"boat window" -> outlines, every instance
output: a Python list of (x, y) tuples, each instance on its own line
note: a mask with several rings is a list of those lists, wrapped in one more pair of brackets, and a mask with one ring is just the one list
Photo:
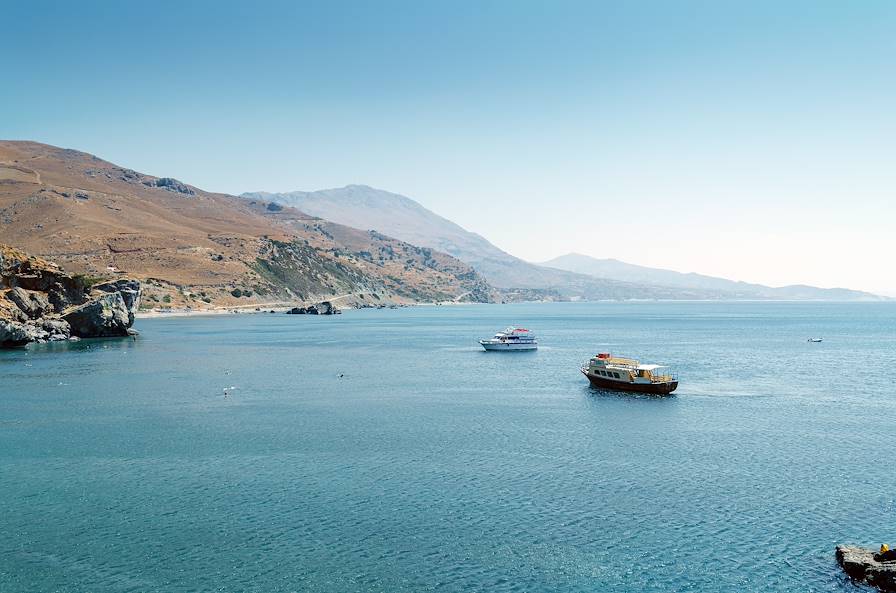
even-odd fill
[(615, 378), (620, 378), (620, 376), (618, 372), (613, 372), (614, 379)]

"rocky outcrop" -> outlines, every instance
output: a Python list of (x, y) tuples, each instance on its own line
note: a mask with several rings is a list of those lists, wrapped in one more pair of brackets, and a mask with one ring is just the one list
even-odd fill
[(15, 321), (0, 319), (0, 348), (12, 348), (22, 346), (32, 341), (31, 334), (28, 329), (24, 324)]
[(287, 311), (287, 314), (300, 314), (323, 315), (328, 315), (339, 314), (342, 312), (329, 301), (323, 301), (323, 302), (304, 307), (295, 307)]
[(69, 324), (62, 319), (48, 318), (30, 321), (23, 323), (0, 318), (0, 348), (13, 348), (23, 346), (31, 342), (37, 342), (60, 341), (68, 339), (72, 336)]
[(128, 315), (128, 328), (134, 323), (136, 313), (139, 307), (141, 292), (141, 285), (139, 281), (132, 279), (120, 279), (95, 285), (94, 284), (93, 291), (113, 294), (116, 293), (121, 296)]
[(166, 178), (159, 178), (154, 180), (144, 181), (143, 184), (150, 187), (156, 187), (189, 196), (194, 196), (196, 192), (191, 188), (177, 179), (164, 177)]
[(896, 560), (880, 561), (880, 555), (871, 549), (854, 546), (847, 546), (841, 545), (836, 547), (836, 559), (847, 575), (856, 580), (876, 587), (885, 592), (896, 592)]
[(132, 322), (129, 318), (129, 313), (122, 296), (118, 293), (107, 293), (96, 297), (81, 305), (70, 308), (63, 312), (62, 319), (70, 325), (72, 335), (82, 337), (107, 337), (128, 335), (127, 331)]
[(17, 286), (13, 288), (7, 293), (6, 297), (10, 300), (30, 319), (38, 319), (53, 309), (46, 294), (39, 292), (25, 289)]
[(85, 278), (67, 275), (57, 266), (39, 258), (31, 257), (17, 250), (0, 245), (0, 348), (20, 347), (30, 342), (58, 341), (73, 338), (124, 336), (129, 334), (140, 302), (141, 286), (137, 280), (123, 279), (96, 284), (91, 288)]

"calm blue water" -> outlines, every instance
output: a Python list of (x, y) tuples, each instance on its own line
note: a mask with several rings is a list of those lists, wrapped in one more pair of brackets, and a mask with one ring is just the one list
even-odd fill
[[(832, 557), (836, 542), (896, 543), (896, 473), (891, 454), (896, 426), (896, 304), (684, 303), (607, 303), (445, 307), (353, 312), (335, 318), (271, 315), (139, 320), (140, 339), (39, 346), (0, 354), (0, 591), (120, 592), (455, 591), (603, 592), (856, 591), (840, 576)], [(683, 382), (675, 398), (657, 399), (593, 391), (577, 368), (588, 355), (605, 350), (676, 365)], [(484, 353), (474, 341), (513, 322), (536, 329), (543, 347), (536, 353)], [(824, 336), (822, 344), (807, 344), (808, 336)]]

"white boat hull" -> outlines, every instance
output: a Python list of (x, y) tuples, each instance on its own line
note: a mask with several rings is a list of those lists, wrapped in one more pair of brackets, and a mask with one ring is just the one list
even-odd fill
[(485, 350), (492, 351), (512, 351), (533, 350), (537, 350), (537, 343), (522, 343), (500, 342), (494, 342), (482, 340), (479, 342)]

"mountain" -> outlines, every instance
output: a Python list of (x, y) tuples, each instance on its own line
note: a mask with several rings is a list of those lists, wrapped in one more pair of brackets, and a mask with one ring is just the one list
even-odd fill
[(876, 295), (843, 289), (822, 289), (806, 286), (772, 288), (694, 274), (686, 274), (637, 266), (614, 260), (597, 260), (573, 253), (542, 264), (529, 263), (504, 252), (479, 235), (471, 232), (427, 209), (408, 197), (363, 185), (350, 185), (346, 187), (309, 192), (297, 191), (282, 193), (253, 192), (242, 194), (245, 199), (269, 201), (296, 208), (309, 214), (361, 229), (373, 229), (413, 244), (426, 246), (450, 254), (472, 266), (509, 299), (702, 299), (815, 299), (838, 300), (877, 299)]
[(614, 259), (599, 259), (576, 253), (570, 253), (545, 262), (541, 265), (606, 279), (665, 286), (691, 290), (707, 291), (717, 293), (719, 298), (805, 300), (884, 300), (880, 297), (869, 293), (841, 288), (828, 289), (802, 285), (795, 285), (780, 287), (773, 287), (736, 281), (694, 273), (683, 273), (670, 270), (653, 268), (631, 264)]
[(340, 298), (338, 304), (372, 304), (454, 300), (491, 301), (496, 293), (472, 267), (449, 255), (374, 232), (361, 231), (262, 200), (250, 200), (205, 191), (172, 178), (150, 176), (102, 160), (90, 154), (32, 142), (0, 141), (0, 239), (12, 246), (60, 263), (71, 273), (90, 279), (115, 278), (125, 274), (144, 281), (144, 306), (250, 305)]
[[(525, 277), (535, 267), (504, 252), (479, 235), (465, 230), (457, 224), (434, 213), (408, 197), (363, 185), (350, 185), (346, 187), (309, 192), (297, 191), (285, 193), (252, 192), (242, 194), (243, 198), (271, 201), (298, 209), (306, 213), (360, 229), (373, 229), (416, 245), (426, 246), (451, 255), (474, 266), (487, 276), (495, 286), (516, 287), (528, 286)], [(529, 282), (528, 285), (542, 287), (544, 282)], [(522, 270), (513, 270), (516, 265)]]
[(408, 197), (363, 185), (350, 185), (345, 187), (310, 192), (296, 191), (285, 193), (251, 192), (242, 194), (244, 199), (268, 201), (298, 209), (306, 213), (360, 229), (371, 229), (416, 245), (424, 246), (447, 253), (470, 265), (483, 275), (490, 284), (501, 289), (506, 299), (540, 299), (563, 300), (573, 298), (592, 299), (667, 298), (700, 298), (698, 293), (661, 287), (642, 286), (626, 282), (598, 279), (589, 276), (532, 264), (504, 252), (479, 235), (465, 230), (455, 223), (430, 211)]

